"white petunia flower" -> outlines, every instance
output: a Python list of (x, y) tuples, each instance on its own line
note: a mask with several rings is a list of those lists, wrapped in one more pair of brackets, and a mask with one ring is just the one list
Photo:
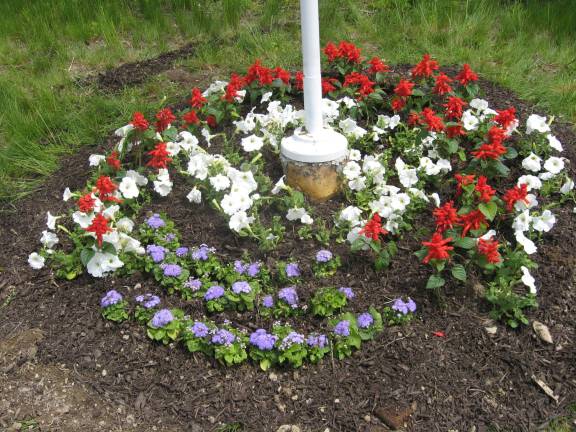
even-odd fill
[(361, 172), (361, 168), (359, 164), (357, 162), (351, 161), (344, 166), (343, 171), (344, 176), (349, 180), (353, 180), (360, 176)]
[(574, 189), (574, 182), (571, 178), (567, 178), (563, 185), (561, 186), (560, 191), (563, 194), (567, 194)]
[(50, 249), (59, 242), (59, 238), (58, 237), (55, 233), (45, 230), (44, 230), (41, 237), (40, 241), (46, 248)]
[(109, 219), (109, 220), (114, 218), (116, 213), (118, 212), (120, 208), (119, 205), (113, 205), (111, 206), (106, 208), (102, 213), (102, 215)]
[(522, 283), (529, 288), (529, 292), (532, 294), (536, 294), (537, 290), (535, 284), (535, 280), (533, 276), (530, 273), (528, 268), (524, 266), (521, 266), (521, 270), (523, 274), (522, 278), (521, 279)]
[(119, 268), (123, 266), (124, 264), (116, 255), (109, 253), (96, 250), (94, 255), (87, 264), (87, 269), (88, 273), (94, 277), (102, 277), (109, 273), (114, 271)]
[(273, 93), (271, 92), (267, 92), (262, 95), (260, 103), (262, 104), (270, 101), (271, 97)]
[(221, 174), (209, 178), (209, 181), (214, 190), (218, 192), (221, 191), (225, 190), (229, 188), (231, 184), (230, 180), (228, 177)]
[(549, 172), (555, 175), (561, 172), (564, 168), (564, 162), (562, 158), (552, 156), (547, 159), (544, 164), (544, 169), (545, 169)]
[(432, 193), (430, 196), (433, 200), (435, 204), (436, 207), (439, 207), (441, 202), (440, 198), (438, 194), (439, 193)]
[(529, 156), (522, 160), (522, 167), (527, 170), (534, 172), (539, 172), (541, 169), (541, 158), (537, 155), (533, 153), (532, 152)]
[[(357, 226), (352, 228), (347, 235), (347, 240), (351, 245), (355, 243), (359, 240), (362, 241), (362, 245), (360, 247), (361, 250), (369, 250), (369, 239), (362, 234), (360, 234), (361, 226)], [(360, 225), (364, 225), (366, 221), (361, 221)]]
[(549, 232), (552, 228), (556, 222), (556, 219), (554, 215), (550, 210), (544, 210), (542, 214), (533, 218), (532, 223), (533, 227), (536, 231), (543, 232)]
[(187, 131), (183, 131), (179, 133), (179, 137), (182, 139), (179, 142), (180, 147), (186, 152), (189, 153), (197, 148), (199, 141), (196, 137), (189, 132)]
[(529, 210), (526, 209), (521, 213), (514, 218), (514, 223), (513, 221), (512, 227), (515, 231), (516, 232), (523, 232), (529, 230), (530, 226), (531, 221), (532, 223), (532, 218), (530, 215)]
[(60, 217), (53, 216), (48, 210), (47, 215), (47, 220), (46, 224), (49, 229), (54, 230), (56, 229), (56, 223), (57, 221)]
[(472, 131), (477, 129), (479, 124), (479, 119), (470, 111), (472, 110), (465, 110), (462, 115), (461, 119), (464, 129), (468, 131)]
[(400, 171), (399, 171), (398, 175), (400, 183), (406, 188), (408, 188), (414, 186), (418, 181), (417, 170), (412, 168), (411, 169), (407, 169)]
[(241, 144), (245, 152), (259, 151), (262, 148), (264, 144), (264, 140), (261, 138), (255, 135), (251, 135), (248, 137), (244, 138), (241, 140)]
[(306, 214), (306, 210), (303, 208), (290, 208), (287, 213), (286, 217), (289, 221), (293, 221), (297, 220), (301, 218)]
[(470, 107), (482, 112), (488, 109), (489, 108), (489, 104), (486, 100), (478, 98), (474, 98), (469, 102)]
[(271, 192), (271, 193), (275, 195), (286, 189), (287, 187), (284, 182), (285, 176), (282, 176), (277, 182), (273, 188)]
[(534, 254), (537, 250), (537, 248), (535, 245), (533, 241), (526, 237), (522, 231), (519, 231), (515, 232), (515, 237), (518, 243), (522, 245), (525, 251), (528, 255)]
[(306, 214), (302, 216), (300, 220), (302, 224), (311, 225), (313, 222), (313, 218), (308, 214)]
[(361, 160), (362, 156), (360, 151), (356, 149), (350, 149), (348, 158), (352, 161), (357, 161)]
[(533, 194), (527, 194), (525, 200), (519, 200), (515, 202), (514, 207), (516, 211), (522, 211), (536, 207), (538, 203), (536, 196)]
[(362, 176), (359, 176), (353, 180), (349, 181), (348, 185), (351, 190), (360, 191), (364, 190), (366, 187), (366, 177)]
[(351, 118), (347, 118), (340, 121), (339, 126), (343, 134), (349, 136), (353, 137), (355, 139), (359, 139), (363, 137), (367, 132), (366, 130), (358, 126), (356, 121)]
[(101, 165), (99, 164), (106, 160), (106, 156), (97, 154), (93, 154), (89, 156), (89, 166), (93, 166), (95, 167)]
[(116, 228), (120, 231), (127, 233), (128, 233), (132, 232), (134, 227), (134, 223), (131, 219), (127, 217), (123, 217), (116, 222)]
[(356, 106), (357, 106), (357, 104), (355, 100), (347, 96), (346, 96), (342, 98), (336, 101), (336, 102), (340, 104), (344, 104), (348, 109), (350, 109)]
[(137, 186), (144, 186), (148, 184), (148, 181), (147, 177), (141, 174), (134, 170), (128, 170), (126, 173), (126, 177), (129, 177), (133, 179)]
[(244, 229), (249, 228), (250, 224), (254, 221), (254, 217), (247, 215), (245, 211), (241, 211), (236, 213), (230, 218), (229, 223), (229, 227), (234, 231), (240, 233)]
[(45, 258), (37, 253), (35, 252), (34, 252), (30, 254), (28, 258), (28, 262), (31, 268), (38, 270), (43, 268), (45, 264)]
[(544, 133), (550, 132), (550, 128), (546, 121), (546, 117), (543, 117), (536, 114), (531, 114), (527, 120), (526, 125), (526, 133), (531, 134), (535, 131), (539, 132)]
[(129, 132), (133, 130), (134, 128), (135, 127), (131, 124), (128, 124), (124, 126), (115, 130), (114, 134), (119, 137), (121, 137), (123, 138), (127, 136)]
[(520, 177), (519, 176), (517, 183), (518, 186), (522, 186), (520, 185), (525, 184), (527, 185), (527, 190), (529, 191), (535, 189), (533, 190), (538, 190), (542, 187), (542, 183), (541, 179), (535, 176), (531, 175), (524, 175)]
[(348, 206), (341, 211), (339, 216), (339, 220), (347, 222), (354, 226), (358, 224), (360, 217), (363, 211), (357, 207), (353, 206)]
[(202, 128), (201, 133), (206, 141), (209, 148), (211, 145), (211, 140), (217, 135), (211, 135), (209, 130), (206, 128)]
[(370, 208), (373, 213), (377, 213), (383, 218), (389, 218), (394, 212), (394, 210), (391, 197), (386, 196), (382, 196), (376, 201), (372, 201), (368, 204)]
[(558, 151), (558, 152), (562, 152), (563, 151), (563, 147), (561, 143), (557, 138), (557, 137), (551, 134), (548, 134), (546, 137), (549, 143), (550, 147)]
[(67, 202), (73, 195), (69, 187), (66, 187), (63, 193), (63, 201)]
[(162, 196), (167, 196), (171, 192), (173, 184), (169, 177), (169, 173), (167, 169), (160, 169), (157, 178), (154, 182), (154, 190)]
[(489, 230), (489, 231), (479, 238), (486, 241), (491, 239), (496, 235), (496, 231), (494, 230)]
[(132, 199), (138, 197), (139, 193), (138, 187), (133, 177), (125, 176), (122, 180), (119, 185), (119, 189), (125, 199)]
[(91, 224), (93, 219), (94, 219), (95, 215), (94, 213), (87, 214), (79, 211), (77, 211), (72, 214), (73, 221), (79, 225), (82, 229), (84, 229), (88, 228)]
[(191, 203), (200, 204), (202, 199), (202, 195), (201, 191), (196, 188), (198, 187), (195, 187), (188, 193), (187, 198)]

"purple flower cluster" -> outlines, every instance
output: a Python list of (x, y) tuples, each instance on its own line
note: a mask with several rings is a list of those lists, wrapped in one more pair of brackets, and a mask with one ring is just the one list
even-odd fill
[(257, 262), (251, 263), (246, 264), (239, 260), (234, 261), (234, 268), (237, 273), (241, 275), (245, 274), (250, 277), (256, 277), (260, 271), (261, 263)]
[(302, 334), (292, 331), (283, 339), (280, 345), (280, 349), (284, 351), (285, 350), (291, 347), (292, 345), (297, 344), (302, 344), (305, 342), (305, 338)]
[(339, 291), (345, 295), (348, 300), (350, 300), (354, 298), (355, 297), (355, 293), (353, 292), (352, 288), (348, 287), (341, 287), (340, 286)]
[(172, 313), (169, 309), (163, 309), (155, 313), (152, 319), (151, 324), (154, 328), (158, 328), (163, 327), (168, 324), (174, 320), (174, 317)]
[(272, 295), (266, 295), (262, 300), (262, 305), (266, 308), (272, 308), (274, 305), (274, 301)]
[(197, 321), (190, 327), (190, 331), (194, 334), (195, 337), (200, 338), (206, 337), (209, 333), (209, 328), (202, 322)]
[(150, 244), (152, 245), (148, 245), (146, 249), (148, 254), (151, 256), (152, 260), (156, 263), (158, 263), (164, 260), (166, 251), (167, 250), (163, 247), (158, 245)]
[(238, 295), (243, 293), (248, 294), (250, 293), (252, 289), (248, 282), (242, 281), (238, 281), (238, 282), (233, 283), (231, 288), (232, 292)]
[(325, 263), (329, 261), (333, 258), (333, 253), (327, 250), (321, 250), (317, 252), (316, 257), (316, 261), (320, 263)]
[(188, 254), (189, 250), (189, 248), (187, 247), (178, 247), (175, 252), (176, 256), (181, 258), (184, 257)]
[(393, 306), (392, 304), (392, 309), (406, 316), (409, 312), (413, 312), (412, 313), (416, 311), (416, 303), (410, 298), (407, 299), (409, 300), (405, 302), (400, 298), (399, 298), (395, 300)]
[(171, 242), (176, 239), (176, 235), (172, 233), (170, 233), (165, 236), (165, 241), (170, 242)]
[(232, 344), (236, 339), (235, 335), (229, 331), (225, 329), (218, 329), (214, 335), (213, 335), (211, 340), (212, 344), (221, 345), (226, 345), (228, 346)]
[(209, 247), (205, 244), (202, 244), (197, 248), (193, 250), (192, 254), (192, 258), (197, 261), (204, 261), (208, 260), (210, 252), (214, 252), (214, 249)]
[(373, 324), (374, 320), (372, 315), (370, 313), (366, 312), (361, 314), (357, 317), (357, 323), (359, 328), (365, 329), (369, 327)]
[(156, 306), (160, 303), (160, 299), (158, 296), (148, 293), (149, 294), (140, 295), (135, 297), (136, 302), (140, 303), (144, 308), (148, 309), (152, 308)]
[(267, 333), (265, 329), (259, 329), (250, 335), (250, 343), (254, 346), (263, 351), (268, 351), (273, 349), (275, 344), (278, 339), (279, 338), (275, 335)]
[(106, 293), (104, 297), (102, 298), (100, 303), (102, 308), (108, 307), (116, 304), (122, 301), (123, 298), (122, 295), (115, 290), (111, 290)]
[(223, 287), (216, 285), (209, 287), (204, 296), (204, 299), (207, 301), (214, 300), (219, 298), (223, 296), (225, 291)]
[(286, 265), (285, 272), (287, 277), (299, 277), (301, 274), (298, 263), (289, 263)]
[(295, 287), (286, 287), (279, 290), (278, 294), (278, 298), (284, 301), (289, 305), (294, 308), (295, 307), (297, 307), (298, 300), (298, 296)]
[(198, 279), (195, 279), (191, 277), (184, 283), (184, 287), (189, 288), (193, 291), (198, 291), (202, 286), (202, 281)]
[(346, 337), (350, 335), (350, 322), (347, 320), (342, 320), (336, 324), (334, 328), (334, 332), (336, 335)]
[(163, 227), (165, 224), (164, 220), (161, 218), (159, 214), (153, 214), (153, 216), (152, 216), (146, 220), (147, 225), (151, 228), (156, 229)]
[(169, 277), (178, 277), (180, 276), (182, 272), (182, 267), (177, 264), (162, 264), (161, 267), (163, 271), (164, 276)]
[(309, 335), (306, 341), (309, 347), (314, 348), (323, 348), (328, 344), (328, 340), (326, 336), (321, 334), (313, 334)]

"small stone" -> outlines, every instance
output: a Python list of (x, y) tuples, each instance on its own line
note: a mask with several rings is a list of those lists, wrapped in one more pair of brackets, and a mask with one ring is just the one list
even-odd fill
[(547, 343), (552, 344), (553, 344), (553, 340), (550, 332), (548, 327), (544, 324), (538, 321), (534, 321), (532, 326), (535, 332), (540, 339)]
[(278, 380), (278, 376), (273, 372), (272, 371), (269, 375), (269, 379), (274, 382), (277, 382)]
[(339, 404), (340, 402), (340, 400), (339, 399), (335, 399), (334, 402), (335, 404)]
[(498, 329), (497, 326), (491, 326), (489, 327), (485, 327), (486, 332), (491, 335), (495, 335), (496, 334)]
[(107, 376), (107, 372), (104, 368), (101, 373), (103, 377)]
[(301, 430), (298, 426), (294, 425), (283, 425), (279, 427), (276, 432), (301, 432)]
[(294, 401), (298, 400), (298, 395), (294, 395), (290, 398)]
[(364, 416), (364, 420), (368, 423), (372, 422), (371, 421), (371, 416), (368, 414)]
[(412, 404), (411, 406), (405, 406), (401, 407), (399, 406), (379, 407), (374, 410), (374, 414), (384, 423), (393, 430), (397, 430), (403, 428), (406, 423), (411, 416), (415, 412), (416, 405)]

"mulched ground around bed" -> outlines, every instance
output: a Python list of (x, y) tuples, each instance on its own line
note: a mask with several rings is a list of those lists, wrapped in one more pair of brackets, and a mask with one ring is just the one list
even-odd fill
[[(136, 323), (112, 324), (101, 319), (98, 303), (103, 292), (115, 287), (128, 294), (152, 291), (161, 292), (152, 279), (136, 275), (128, 279), (97, 280), (84, 276), (73, 282), (54, 281), (47, 269), (36, 273), (27, 266), (26, 257), (36, 247), (47, 209), (54, 214), (66, 207), (60, 198), (64, 187), (79, 188), (85, 184), (88, 155), (98, 150), (86, 147), (77, 154), (62, 161), (62, 168), (36, 193), (10, 207), (1, 215), (0, 230), (4, 243), (1, 265), (0, 302), (12, 300), (0, 310), (0, 340), (27, 329), (40, 329), (44, 336), (38, 343), (37, 362), (43, 365), (61, 365), (74, 372), (73, 379), (91, 388), (103, 401), (133, 413), (139, 425), (168, 425), (173, 430), (216, 430), (221, 423), (240, 422), (247, 431), (274, 431), (282, 424), (298, 425), (305, 431), (379, 431), (406, 419), (409, 431), (486, 430), (527, 431), (564, 412), (576, 399), (576, 331), (572, 305), (576, 304), (574, 281), (576, 262), (576, 232), (572, 208), (557, 210), (558, 223), (539, 248), (537, 260), (541, 267), (534, 273), (541, 286), (538, 296), (541, 308), (528, 314), (531, 320), (538, 320), (549, 326), (555, 343), (549, 346), (536, 337), (529, 326), (513, 331), (499, 324), (495, 335), (485, 331), (490, 325), (486, 307), (473, 287), (450, 286), (443, 306), (429, 298), (423, 287), (429, 271), (417, 261), (409, 248), (401, 248), (391, 267), (379, 276), (374, 273), (371, 262), (349, 254), (345, 245), (334, 248), (343, 257), (344, 267), (331, 282), (355, 288), (354, 309), (361, 310), (372, 304), (382, 304), (398, 294), (410, 295), (419, 305), (418, 319), (405, 327), (386, 328), (376, 339), (342, 362), (328, 358), (317, 366), (307, 366), (298, 370), (276, 369), (264, 373), (251, 363), (235, 368), (224, 368), (200, 354), (192, 355), (179, 348), (172, 349), (152, 343)], [(181, 231), (185, 245), (208, 244), (230, 259), (239, 258), (244, 250), (265, 261), (289, 256), (296, 247), (300, 256), (311, 256), (320, 246), (312, 241), (284, 244), (266, 257), (249, 241), (234, 238), (225, 223), (207, 207), (192, 208), (186, 199), (187, 187), (177, 183), (169, 198), (156, 200), (150, 210), (165, 211)], [(491, 82), (481, 81), (484, 96), (496, 108), (516, 107), (522, 125), (534, 109)], [(576, 137), (569, 124), (555, 124), (552, 131), (565, 146), (565, 156), (576, 162)], [(559, 397), (558, 404), (537, 387), (535, 378), (545, 381)], [(259, 324), (246, 317), (229, 317), (250, 329)], [(328, 203), (317, 209), (319, 214), (329, 213), (335, 204)], [(186, 312), (201, 313), (201, 307), (187, 305)], [(22, 413), (33, 414), (35, 407), (24, 407)], [(432, 335), (435, 330), (445, 332), (445, 338)], [(63, 415), (61, 429), (68, 430)], [(18, 418), (4, 418), (8, 423)]]

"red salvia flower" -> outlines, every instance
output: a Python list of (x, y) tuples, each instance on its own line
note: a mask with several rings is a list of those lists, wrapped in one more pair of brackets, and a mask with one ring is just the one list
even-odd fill
[(375, 241), (378, 241), (381, 234), (384, 235), (388, 234), (388, 231), (383, 228), (380, 215), (376, 212), (366, 224), (358, 233), (361, 234), (368, 238), (370, 238)]
[(504, 129), (494, 126), (493, 125), (488, 132), (488, 139), (490, 143), (500, 142), (501, 144), (506, 138), (506, 132)]
[(477, 150), (470, 152), (474, 157), (478, 159), (491, 159), (496, 160), (501, 156), (507, 153), (507, 148), (501, 144), (502, 143), (497, 141), (492, 143), (485, 143), (480, 146)]
[(466, 132), (463, 128), (462, 124), (457, 124), (459, 125), (448, 126), (446, 129), (446, 134), (448, 138), (457, 138), (460, 136), (466, 136)]
[(195, 110), (190, 110), (182, 116), (182, 120), (183, 120), (186, 126), (189, 125), (197, 125), (201, 122), (200, 121)]
[(478, 77), (476, 73), (472, 70), (468, 64), (464, 64), (462, 69), (455, 78), (463, 85), (466, 85), (470, 82), (479, 80), (478, 79)]
[(157, 132), (161, 132), (168, 128), (169, 125), (177, 119), (169, 108), (164, 108), (158, 112), (155, 116), (157, 120), (155, 124), (156, 130)]
[(95, 233), (97, 241), (99, 247), (102, 248), (103, 235), (111, 231), (111, 227), (108, 227), (108, 222), (106, 218), (105, 218), (101, 212), (94, 217), (90, 226), (85, 229), (85, 231)]
[(208, 117), (207, 115), (206, 121), (209, 127), (213, 129), (217, 127), (217, 121), (215, 116), (213, 115), (209, 115)]
[(117, 189), (117, 185), (107, 176), (100, 176), (96, 182), (96, 188), (98, 192), (100, 199), (104, 201), (106, 197), (107, 197), (114, 193)]
[(449, 251), (455, 249), (451, 246), (446, 245), (453, 240), (451, 237), (444, 239), (441, 233), (435, 232), (432, 237), (430, 241), (421, 243), (428, 249), (428, 253), (423, 260), (424, 265), (428, 263), (433, 259), (438, 260), (445, 260), (450, 258)]
[(332, 84), (339, 81), (338, 80), (334, 78), (322, 78), (322, 91), (323, 95), (325, 95), (336, 90), (336, 87)]
[(273, 71), (274, 73), (274, 77), (275, 79), (279, 79), (286, 85), (290, 83), (291, 76), (289, 72), (280, 67), (276, 67)]
[(151, 156), (152, 156), (151, 160), (147, 162), (147, 166), (159, 169), (165, 169), (172, 160), (169, 156), (167, 149), (167, 145), (165, 142), (161, 142), (156, 145), (154, 149), (146, 153)]
[(486, 203), (489, 202), (494, 195), (496, 191), (492, 187), (487, 184), (487, 178), (484, 176), (479, 176), (476, 184), (475, 189), (479, 194), (479, 198), (481, 201)]
[(295, 88), (298, 90), (303, 91), (304, 89), (304, 73), (301, 71), (297, 71), (295, 74)]
[(119, 171), (121, 168), (121, 164), (119, 159), (118, 158), (118, 153), (117, 151), (113, 151), (106, 159), (106, 163), (112, 168), (116, 171)]
[(342, 56), (342, 54), (340, 50), (336, 45), (331, 42), (330, 42), (325, 46), (324, 51), (324, 53), (327, 57), (329, 62), (333, 62), (334, 61)]
[(467, 233), (471, 230), (476, 230), (481, 229), (482, 225), (486, 224), (486, 220), (484, 214), (479, 210), (473, 210), (468, 213), (460, 216), (460, 220), (459, 224), (463, 227), (462, 237), (465, 237)]
[(516, 119), (516, 111), (514, 107), (511, 107), (505, 110), (497, 110), (498, 114), (494, 117), (494, 121), (499, 124), (502, 128), (507, 129)]
[(395, 87), (394, 91), (397, 96), (403, 97), (407, 97), (411, 95), (412, 95), (413, 88), (415, 84), (410, 81), (402, 79), (401, 79), (397, 86)]
[(373, 57), (372, 59), (367, 62), (370, 64), (370, 68), (368, 69), (368, 73), (374, 74), (379, 73), (389, 72), (391, 70), (390, 69), (381, 59), (377, 57)]
[(433, 90), (433, 94), (443, 95), (452, 92), (451, 86), (449, 85), (453, 80), (445, 74), (441, 72), (435, 78), (435, 86)]
[(506, 191), (502, 198), (506, 203), (506, 207), (509, 212), (514, 208), (514, 206), (518, 201), (522, 201), (528, 205), (527, 194), (528, 192), (526, 183), (521, 185), (519, 186), (514, 186), (514, 187)]
[(453, 205), (453, 201), (450, 201), (439, 207), (433, 210), (433, 215), (435, 219), (436, 227), (437, 232), (442, 233), (448, 229), (452, 229), (454, 225), (458, 223), (460, 219), (456, 209)]
[(238, 95), (238, 91), (244, 87), (245, 83), (244, 78), (234, 73), (231, 76), (230, 80), (226, 87), (225, 92), (223, 99), (230, 103), (235, 102), (235, 99)]
[(394, 97), (391, 102), (391, 106), (393, 110), (393, 111), (397, 112), (403, 109), (406, 104), (406, 99), (401, 97)]
[(272, 72), (272, 70), (261, 65), (260, 59), (257, 59), (253, 65), (249, 67), (245, 80), (249, 84), (257, 80), (260, 86), (269, 85), (273, 82), (274, 78)]
[(478, 252), (486, 257), (488, 262), (495, 264), (500, 262), (501, 257), (498, 251), (499, 244), (497, 240), (492, 239), (486, 240), (479, 238), (477, 244)]
[(473, 183), (475, 178), (475, 175), (471, 175), (455, 174), (454, 178), (456, 179), (457, 183), (457, 191), (456, 196), (459, 196), (462, 192), (462, 187), (465, 186), (469, 185)]
[(421, 118), (420, 119), (420, 114), (415, 111), (411, 111), (408, 116), (407, 122), (408, 126), (413, 127), (414, 127), (420, 124)]
[(338, 47), (342, 57), (346, 58), (350, 63), (359, 63), (361, 59), (361, 50), (352, 43), (344, 41), (341, 41)]
[(200, 109), (201, 108), (207, 103), (207, 99), (202, 95), (202, 91), (199, 88), (195, 87), (191, 90), (191, 97), (188, 101), (192, 108)]
[(412, 75), (415, 77), (428, 77), (432, 76), (433, 72), (439, 69), (438, 63), (434, 60), (432, 60), (429, 54), (425, 54), (422, 59), (412, 70)]
[(427, 124), (427, 130), (429, 131), (440, 132), (444, 130), (445, 126), (441, 118), (437, 116), (435, 112), (431, 108), (427, 107), (423, 109), (421, 114), (423, 123)]
[(146, 131), (149, 127), (149, 123), (141, 112), (135, 112), (133, 115), (132, 121), (129, 123), (133, 125), (135, 129), (142, 131)]
[(344, 87), (360, 85), (359, 94), (361, 99), (365, 97), (374, 92), (374, 87), (373, 89), (374, 82), (370, 81), (369, 77), (357, 72), (353, 72), (345, 76), (345, 80), (343, 84)]
[(92, 195), (91, 193), (88, 193), (79, 198), (78, 203), (79, 210), (84, 213), (88, 213), (92, 211), (94, 209), (95, 203), (95, 199)]
[(446, 108), (445, 114), (445, 118), (453, 120), (460, 120), (462, 116), (463, 112), (463, 108), (467, 105), (467, 102), (458, 97), (453, 96), (449, 96), (446, 104), (442, 105)]

